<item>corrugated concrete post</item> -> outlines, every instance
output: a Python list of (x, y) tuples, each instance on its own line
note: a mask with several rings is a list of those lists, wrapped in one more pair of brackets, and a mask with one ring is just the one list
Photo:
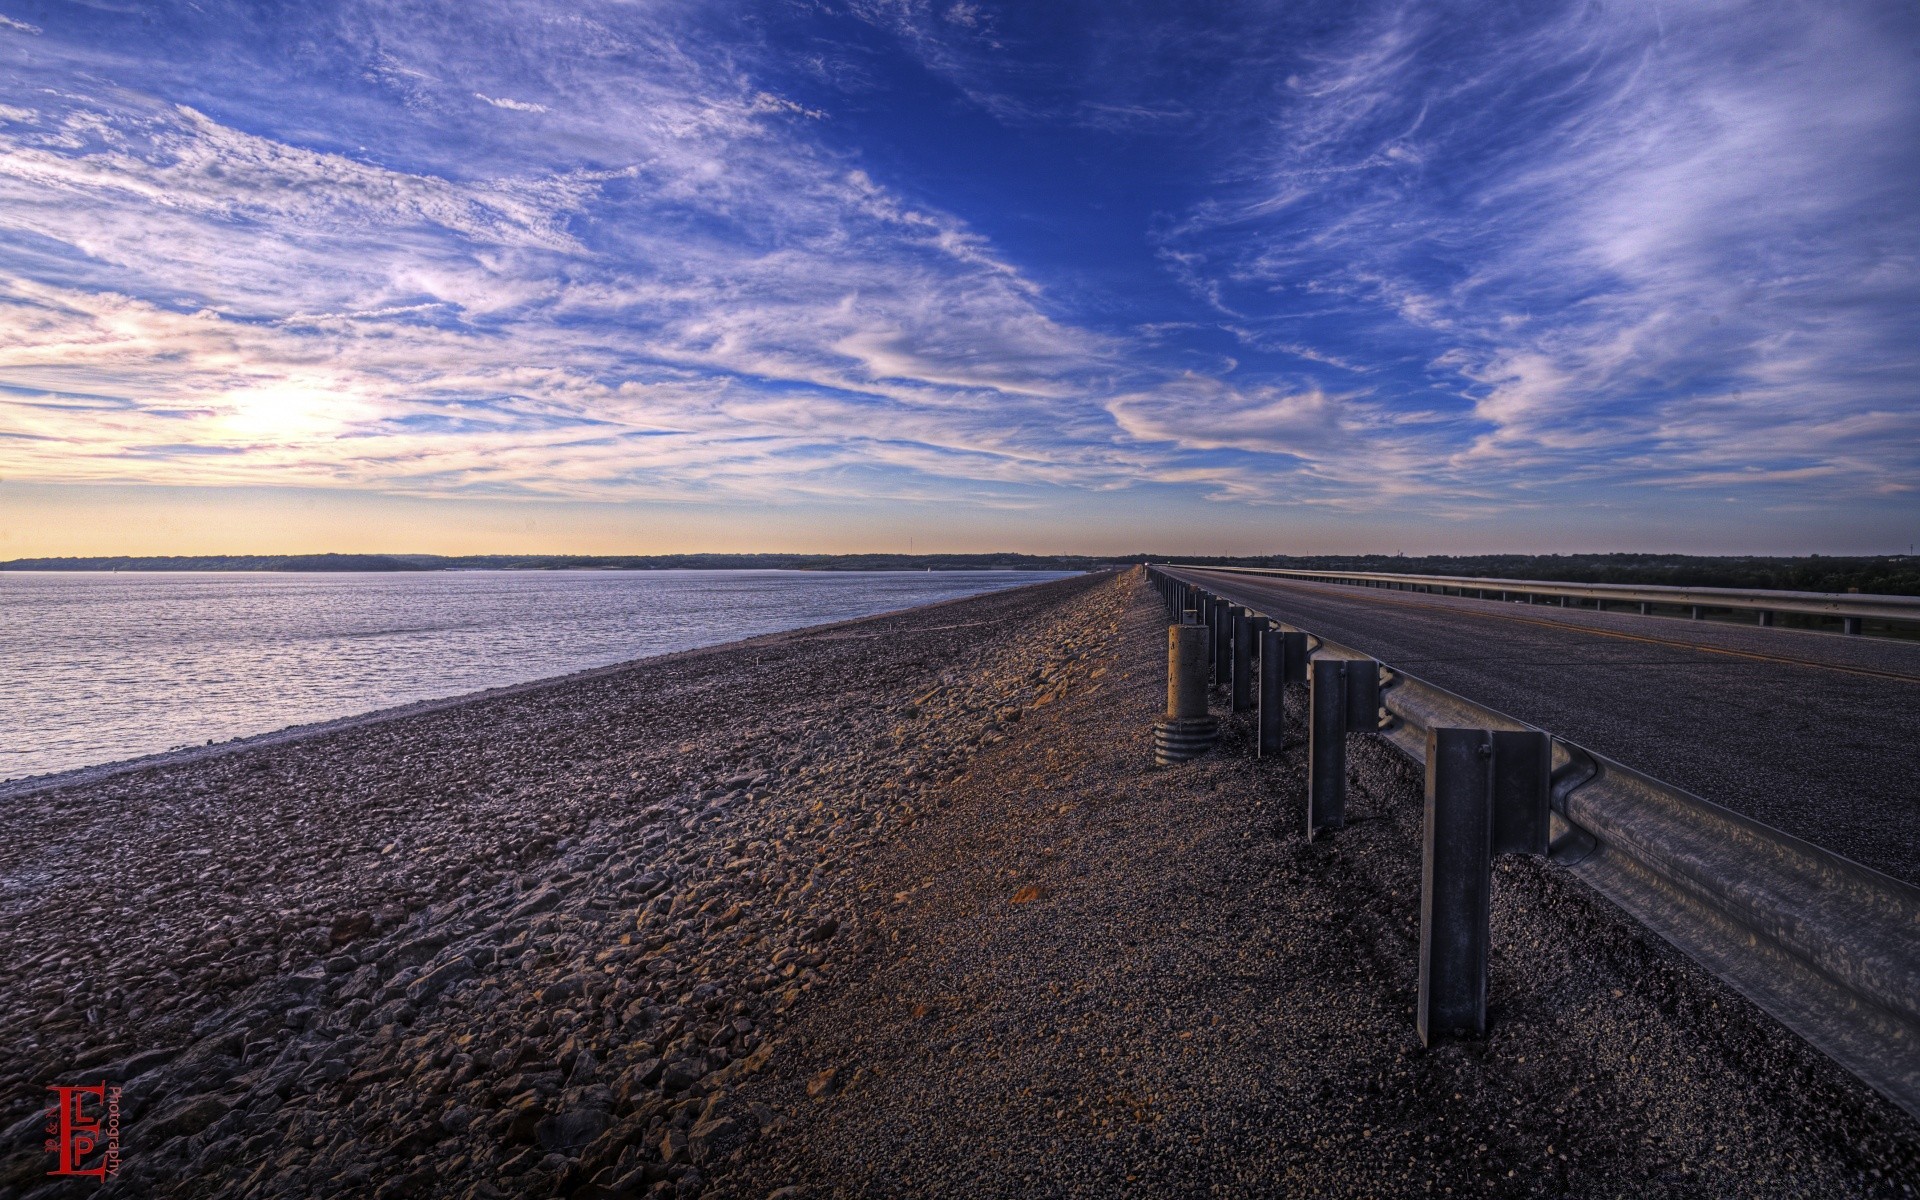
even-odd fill
[(1492, 823), (1492, 747), (1488, 730), (1435, 728), (1428, 730), (1422, 868), (1420, 959), (1416, 1025), (1423, 1045), (1438, 1037), (1485, 1033), (1488, 945), (1490, 938)]
[(1312, 841), (1319, 833), (1343, 828), (1345, 807), (1347, 706), (1345, 665), (1342, 661), (1322, 658), (1310, 663), (1309, 722), (1309, 800), (1307, 818), (1307, 839)]
[(1168, 699), (1164, 718), (1154, 725), (1155, 762), (1165, 765), (1197, 757), (1211, 747), (1217, 735), (1217, 723), (1207, 711), (1208, 630), (1199, 624), (1179, 624), (1169, 626), (1168, 659)]
[(1233, 610), (1232, 631), (1232, 712), (1249, 711), (1253, 705), (1252, 671), (1253, 657), (1253, 623), (1251, 611), (1237, 605)]
[(1269, 629), (1262, 632), (1259, 668), (1259, 692), (1257, 757), (1264, 758), (1276, 756), (1281, 752), (1284, 735), (1284, 686), (1287, 669), (1285, 636), (1281, 631)]

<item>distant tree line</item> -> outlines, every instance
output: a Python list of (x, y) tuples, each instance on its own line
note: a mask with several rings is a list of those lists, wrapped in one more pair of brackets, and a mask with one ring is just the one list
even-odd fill
[(1645, 584), (1909, 595), (1920, 595), (1920, 559), (1913, 556), (1845, 557), (1691, 556), (1623, 553), (1607, 554), (1432, 556), (1189, 556), (1141, 553), (1114, 557), (998, 553), (990, 554), (688, 554), (637, 556), (559, 555), (486, 555), (464, 556), (332, 554), (268, 556), (182, 556), (20, 559), (0, 564), (0, 570), (350, 572), (468, 570), (565, 570), (775, 569), (824, 571), (1025, 570), (1084, 571), (1148, 561), (1316, 570), (1348, 570), (1591, 583)]

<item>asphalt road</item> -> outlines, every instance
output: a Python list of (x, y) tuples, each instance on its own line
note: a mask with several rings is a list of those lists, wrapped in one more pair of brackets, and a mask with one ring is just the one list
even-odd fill
[(1370, 655), (1389, 665), (1896, 877), (1920, 885), (1920, 643), (1370, 589), (1192, 569), (1173, 573), (1247, 606)]

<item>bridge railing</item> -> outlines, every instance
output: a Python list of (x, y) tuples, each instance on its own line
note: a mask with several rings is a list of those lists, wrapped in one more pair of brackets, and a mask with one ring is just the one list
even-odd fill
[[(1348, 694), (1349, 681), (1377, 682), (1377, 704), (1366, 719), (1355, 721), (1354, 704), (1309, 703), (1309, 837), (1337, 825), (1344, 808), (1344, 748), (1333, 745), (1350, 733), (1373, 733), (1428, 771), (1423, 912), (1434, 900), (1436, 770), (1434, 747), (1466, 731), (1530, 732), (1550, 741), (1550, 771), (1542, 782), (1548, 859), (1580, 879), (1913, 1116), (1920, 1117), (1920, 890), (1385, 664), (1267, 614), (1241, 608), (1280, 635), (1265, 644), (1300, 646), (1302, 662), (1284, 653), (1243, 668), (1272, 673), (1275, 680), (1325, 682)], [(1196, 607), (1204, 621), (1235, 608), (1230, 600), (1158, 566), (1146, 570), (1176, 618)], [(1422, 1000), (1427, 999), (1429, 967), (1444, 969), (1440, 947), (1429, 948), (1423, 919)], [(1218, 683), (1226, 686), (1240, 655), (1221, 653)], [(1255, 622), (1218, 619), (1225, 638)], [(1263, 750), (1269, 714), (1261, 714)], [(1320, 661), (1340, 671), (1315, 671)]]

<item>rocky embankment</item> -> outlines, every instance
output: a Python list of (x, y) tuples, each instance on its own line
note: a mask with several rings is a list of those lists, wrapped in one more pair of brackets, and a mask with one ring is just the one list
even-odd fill
[(1138, 574), (1082, 578), (634, 664), (631, 668), (13, 801), (0, 850), (0, 914), (12, 950), (4, 997), (7, 1194), (77, 1194), (94, 1186), (45, 1182), (37, 1112), (47, 1082), (124, 1082), (124, 1170), (107, 1195), (676, 1197), (1338, 1195), (1913, 1196), (1920, 1141), (1913, 1123), (1566, 877), (1526, 860), (1502, 864), (1496, 893), (1493, 1031), (1484, 1041), (1421, 1047), (1412, 1032), (1419, 778), (1384, 745), (1355, 740), (1349, 827), (1334, 839), (1303, 842), (1304, 755), (1254, 760), (1239, 716), (1213, 756), (1166, 770), (1149, 768), (1148, 726), (1164, 695), (1164, 619)]
[(696, 1195), (717, 1159), (736, 1154), (778, 1115), (727, 1101), (778, 1049), (770, 1031), (870, 938), (871, 897), (838, 883), (879, 842), (898, 838), (977, 751), (1084, 672), (1083, 655), (1110, 638), (1121, 599), (1109, 582), (1093, 576), (648, 661), (629, 669), (313, 738), (10, 801), (0, 853), (0, 906), (10, 957), (0, 1022), (8, 1129), (3, 1191), (81, 1187), (48, 1180), (37, 1111), (51, 1082), (121, 1081), (124, 1169), (104, 1194), (238, 1196), (580, 1195), (591, 1180), (615, 1193)]

